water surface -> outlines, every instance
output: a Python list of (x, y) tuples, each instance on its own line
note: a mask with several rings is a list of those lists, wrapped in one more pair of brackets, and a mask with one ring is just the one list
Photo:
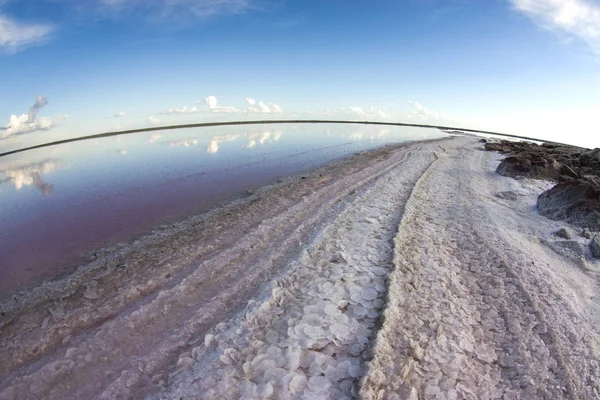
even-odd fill
[(298, 125), (239, 126), (160, 131), (89, 140), (33, 150), (0, 158), (0, 299), (17, 289), (54, 276), (76, 265), (93, 250), (134, 237), (157, 225), (172, 222), (191, 214), (202, 212), (241, 196), (246, 192), (290, 175), (304, 173), (324, 164), (359, 151), (369, 150), (386, 144), (440, 137), (444, 133), (431, 129), (328, 124)]

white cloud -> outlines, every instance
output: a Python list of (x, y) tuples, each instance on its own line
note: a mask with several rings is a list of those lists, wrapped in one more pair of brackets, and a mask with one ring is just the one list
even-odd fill
[(207, 108), (205, 109), (201, 108), (185, 106), (181, 108), (172, 108), (158, 114), (161, 115), (184, 114), (193, 114), (206, 112), (218, 114), (231, 113), (242, 113), (246, 114), (250, 113), (261, 114), (274, 114), (283, 112), (282, 108), (277, 104), (268, 102), (259, 101), (249, 98), (244, 98), (247, 105), (247, 108), (237, 108), (233, 106), (224, 106), (220, 104), (216, 96), (211, 95), (201, 100), (197, 101), (197, 103), (203, 102)]
[(167, 3), (176, 4), (180, 4), (188, 8), (196, 15), (202, 17), (220, 14), (238, 14), (243, 13), (253, 8), (248, 0), (171, 0)]
[(238, 112), (238, 111), (235, 107), (225, 106), (220, 106), (216, 97), (214, 96), (209, 96), (204, 99), (204, 101), (208, 108), (210, 112), (220, 112), (225, 113)]
[(157, 118), (153, 116), (149, 116), (148, 119), (149, 122), (153, 124), (159, 124), (161, 122), (160, 119)]
[(376, 108), (372, 106), (366, 109), (356, 106), (351, 106), (345, 109), (346, 113), (348, 113), (356, 116), (374, 118), (372, 117), (379, 118), (389, 118), (385, 108)]
[(587, 0), (509, 0), (515, 8), (526, 15), (539, 25), (545, 28), (553, 30), (558, 30), (586, 41), (595, 52), (600, 53), (600, 3)]
[(126, 113), (124, 111), (120, 111), (113, 115), (113, 117), (117, 118), (125, 116)]
[(43, 96), (39, 95), (36, 98), (35, 103), (31, 106), (29, 111), (28, 114), (28, 122), (34, 122), (36, 117), (39, 110), (48, 105), (48, 103), (47, 96)]
[(245, 110), (245, 112), (254, 113), (260, 113), (264, 114), (275, 113), (282, 113), (282, 110), (280, 106), (274, 103), (259, 101), (257, 101), (251, 98), (244, 98), (248, 106)]
[(419, 102), (415, 101), (409, 101), (408, 103), (415, 108), (416, 111), (412, 114), (420, 117), (423, 119), (428, 119), (439, 120), (440, 118), (440, 113), (428, 109), (421, 105)]
[(9, 118), (9, 123), (5, 127), (2, 137), (6, 138), (13, 135), (17, 135), (35, 132), (38, 131), (48, 131), (57, 126), (60, 120), (68, 118), (67, 114), (53, 117), (36, 118), (39, 110), (48, 104), (46, 96), (41, 96), (37, 95), (35, 102), (30, 108), (28, 114), (12, 115)]
[(37, 24), (29, 24), (18, 22), (6, 16), (0, 14), (0, 50), (4, 49), (10, 52), (16, 52), (31, 44), (40, 42), (48, 38), (54, 29), (51, 25)]
[(195, 114), (201, 112), (195, 107), (196, 106), (192, 107), (185, 106), (181, 108), (172, 108), (165, 111), (159, 113), (159, 115), (163, 115), (182, 114)]
[(410, 101), (407, 103), (414, 107), (414, 111), (406, 115), (409, 120), (418, 119), (425, 123), (437, 125), (464, 125), (469, 123), (470, 119), (466, 120), (458, 116), (442, 111), (434, 111), (425, 107), (416, 101)]
[(99, 0), (100, 8), (107, 11), (120, 12), (127, 10), (142, 12), (148, 15), (166, 17), (174, 15), (191, 15), (197, 17), (206, 17), (223, 14), (240, 14), (257, 8), (247, 0), (149, 0), (145, 1), (133, 0)]

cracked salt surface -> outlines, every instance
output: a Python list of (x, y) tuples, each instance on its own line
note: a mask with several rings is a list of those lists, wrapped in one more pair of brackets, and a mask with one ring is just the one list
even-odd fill
[[(250, 201), (155, 232), (132, 244), (107, 251), (66, 279), (48, 283), (0, 304), (0, 399), (162, 398), (375, 399), (600, 399), (600, 262), (548, 246), (554, 232), (564, 224), (542, 218), (535, 211), (535, 198), (545, 184), (514, 180), (496, 175), (493, 154), (474, 150), (475, 139), (457, 138), (374, 152), (328, 167), (308, 178), (260, 192)], [(517, 196), (494, 196), (512, 190)]]
[[(365, 152), (324, 168), (307, 177), (259, 191), (245, 202), (158, 229), (134, 242), (103, 250), (90, 262), (63, 279), (45, 283), (0, 304), (0, 351), (6, 356), (0, 359), (0, 399), (40, 398), (58, 399), (151, 397), (161, 391), (168, 397), (169, 384), (178, 379), (178, 374), (195, 364), (201, 342), (210, 347), (215, 360), (226, 352), (216, 353), (219, 330), (252, 300), (258, 302), (247, 310), (256, 308), (270, 296), (273, 280), (288, 276), (303, 258), (303, 249), (314, 255), (320, 239), (325, 246), (335, 244), (320, 233), (334, 225), (344, 211), (353, 207), (355, 213), (363, 209), (363, 219), (344, 220), (348, 226), (337, 224), (336, 229), (346, 232), (353, 243), (342, 243), (341, 249), (349, 258), (356, 252), (372, 263), (383, 250), (365, 248), (368, 237), (350, 231), (353, 222), (376, 232), (395, 231), (401, 210), (415, 182), (433, 160), (437, 142), (423, 142)], [(369, 189), (392, 177), (397, 195), (375, 219), (367, 216), (376, 212), (370, 204), (356, 199), (376, 202), (377, 193)], [(335, 278), (349, 259), (336, 251), (324, 260), (339, 268), (323, 278)], [(372, 316), (372, 310), (349, 305), (341, 314)], [(372, 292), (366, 291), (364, 300), (380, 306)], [(384, 238), (378, 232), (370, 239), (377, 245)], [(386, 270), (374, 268), (372, 275), (379, 277)], [(310, 382), (313, 388), (321, 381), (317, 379)], [(261, 295), (261, 285), (270, 289)], [(357, 365), (348, 370), (357, 375)], [(273, 332), (268, 340), (276, 340)]]
[[(373, 336), (386, 291), (386, 277), (390, 270), (392, 253), (391, 239), (395, 233), (401, 212), (401, 206), (410, 192), (410, 187), (402, 170), (397, 168), (384, 175), (330, 224), (296, 262), (292, 263), (285, 274), (274, 281), (270, 296), (258, 301), (251, 300), (242, 317), (218, 325), (213, 332), (206, 335), (203, 344), (180, 356), (178, 363), (181, 367), (172, 376), (165, 390), (156, 394), (155, 398), (177, 398), (181, 397), (265, 399), (269, 398), (346, 399), (355, 398), (358, 381), (364, 373), (364, 364), (371, 356), (369, 344)], [(411, 168), (424, 171), (433, 159), (433, 154), (417, 159)]]
[[(539, 238), (550, 235), (562, 224), (540, 217), (535, 210), (535, 200), (547, 182), (518, 181), (495, 174), (494, 156), (457, 141), (450, 144), (440, 158), (421, 178), (415, 186), (394, 243), (394, 269), (389, 278), (389, 299), (384, 314), (384, 325), (377, 335), (374, 354), (360, 388), (361, 398), (369, 399), (600, 399), (600, 302), (598, 262), (557, 253), (541, 244)], [(520, 194), (511, 198), (499, 198), (493, 194), (510, 190)]]

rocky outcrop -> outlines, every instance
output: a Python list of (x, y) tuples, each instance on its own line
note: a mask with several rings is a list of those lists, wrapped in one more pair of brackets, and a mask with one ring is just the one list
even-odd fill
[(537, 179), (546, 179), (559, 182), (574, 179), (583, 179), (600, 186), (600, 149), (588, 150), (573, 146), (545, 143), (541, 145), (527, 142), (520, 142), (501, 141), (485, 143), (485, 149), (489, 151), (497, 151), (509, 155), (498, 167), (497, 172), (505, 176), (515, 177), (519, 176)]
[(523, 177), (539, 179), (554, 180), (559, 180), (564, 170), (567, 174), (569, 172), (563, 169), (566, 167), (553, 159), (547, 159), (540, 157), (511, 156), (503, 160), (496, 170), (500, 175), (514, 177)]
[(591, 183), (580, 179), (562, 182), (538, 196), (537, 207), (540, 214), (554, 220), (564, 220), (577, 226), (588, 228), (594, 231), (600, 231), (600, 203), (599, 188)]
[(501, 175), (517, 178), (528, 178), (549, 180), (559, 183), (539, 196), (537, 203), (539, 213), (553, 220), (564, 220), (578, 226), (588, 228), (593, 231), (600, 231), (600, 202), (598, 194), (600, 190), (600, 149), (589, 150), (571, 146), (552, 143), (545, 143), (541, 145), (525, 142), (500, 141), (486, 143), (485, 148), (489, 151), (497, 151), (508, 155), (495, 170)]

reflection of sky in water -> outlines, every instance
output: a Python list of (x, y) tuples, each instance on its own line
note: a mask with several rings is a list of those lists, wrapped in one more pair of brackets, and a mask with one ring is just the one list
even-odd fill
[(436, 130), (394, 127), (316, 124), (312, 125), (271, 125), (240, 127), (197, 128), (143, 133), (78, 142), (29, 151), (0, 158), (0, 252), (8, 262), (25, 266), (28, 262), (35, 267), (42, 261), (51, 264), (59, 258), (89, 247), (96, 247), (191, 212), (199, 212), (250, 189), (272, 182), (277, 178), (306, 171), (331, 160), (389, 143), (438, 137), (444, 135)]
[(38, 189), (44, 196), (52, 194), (54, 190), (53, 185), (44, 182), (41, 176), (47, 174), (54, 172), (60, 165), (56, 160), (46, 160), (39, 163), (11, 167), (1, 172), (6, 176), (0, 183), (11, 183), (17, 190), (21, 190), (24, 186), (28, 186), (32, 185)]
[[(263, 183), (288, 174), (299, 173), (333, 159), (388, 143), (442, 136), (439, 131), (413, 128), (354, 125), (310, 125), (272, 125), (241, 127), (198, 128), (135, 134), (78, 142), (35, 150), (0, 158), (0, 214), (6, 227), (7, 220), (17, 221), (50, 212), (61, 212), (80, 205), (106, 201), (112, 196), (138, 191), (129, 196), (131, 201), (138, 201), (154, 187), (173, 192), (172, 196), (184, 195), (189, 192), (209, 192), (214, 186), (230, 186), (230, 192), (241, 191), (246, 187), (235, 187), (235, 177), (244, 182)], [(204, 200), (199, 196), (198, 205)]]
[[(38, 189), (38, 193), (52, 194), (52, 186), (59, 196), (70, 194), (77, 197), (106, 189), (161, 182), (165, 179), (235, 169), (262, 162), (269, 163), (279, 160), (284, 170), (289, 160), (308, 167), (314, 166), (316, 158), (323, 162), (357, 151), (368, 149), (387, 143), (409, 140), (423, 139), (440, 136), (439, 131), (414, 128), (316, 124), (308, 126), (304, 125), (202, 128), (145, 133), (79, 142), (31, 151), (0, 159), (0, 194), (6, 195), (11, 190), (19, 190), (26, 186), (32, 186)], [(20, 201), (32, 195), (28, 190), (19, 195)], [(4, 209), (9, 205), (0, 199)], [(290, 160), (288, 156), (295, 156), (297, 160)], [(58, 168), (69, 164), (71, 168)]]

